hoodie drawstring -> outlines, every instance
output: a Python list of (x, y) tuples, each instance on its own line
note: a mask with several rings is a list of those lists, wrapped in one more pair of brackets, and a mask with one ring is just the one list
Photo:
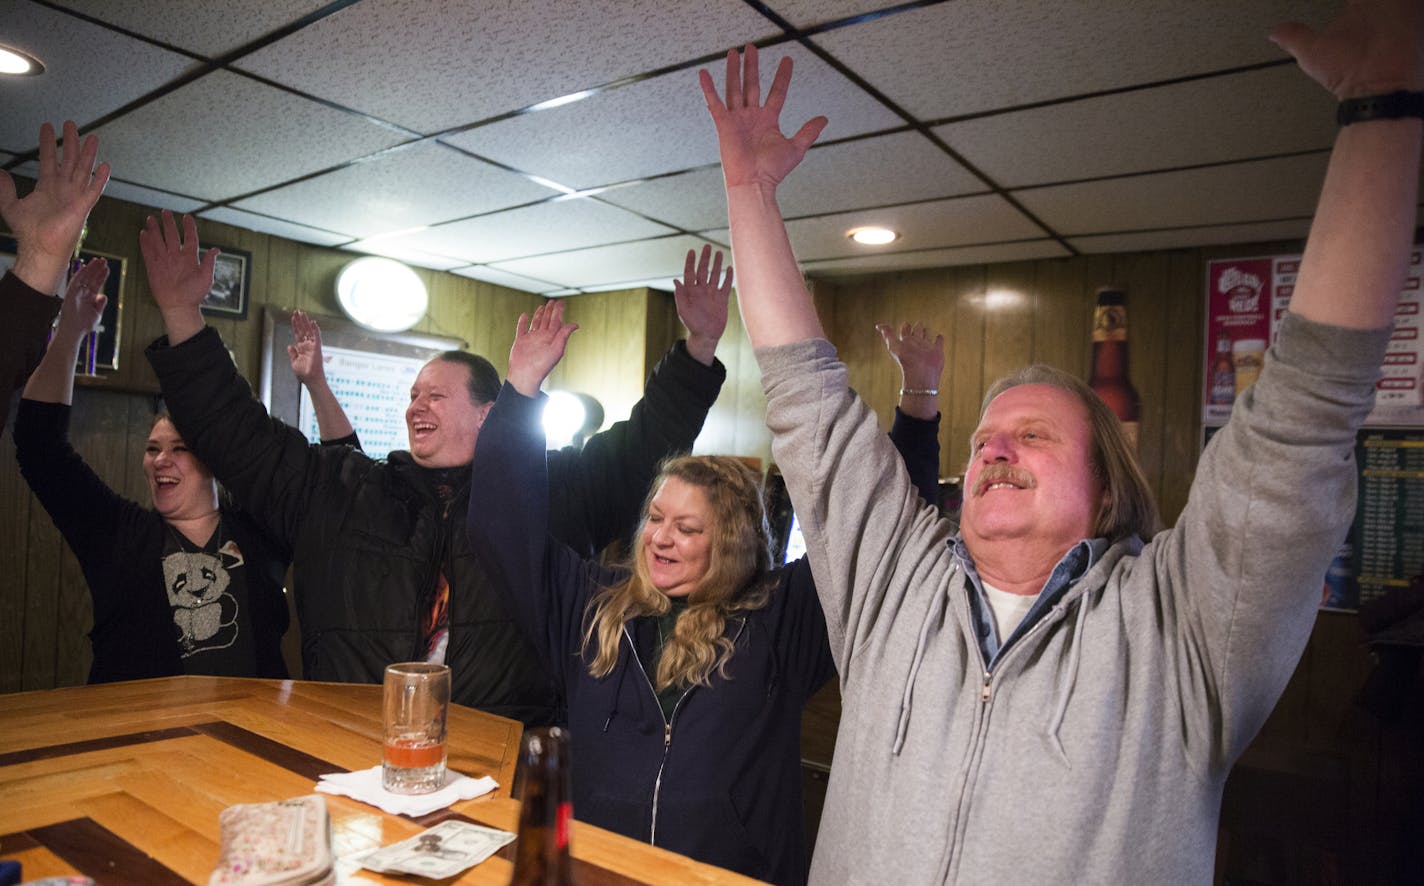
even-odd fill
[(1081, 596), (1077, 601), (1077, 611), (1067, 667), (1063, 671), (1060, 679), (1055, 707), (1047, 727), (1047, 737), (1053, 749), (1063, 763), (1071, 769), (1071, 762), (1067, 756), (1059, 735), (1059, 731), (1065, 718), (1068, 705), (1074, 689), (1080, 666), (1082, 651), (1082, 636), (1089, 608), (1087, 599)]
[(900, 754), (906, 739), (912, 706), (914, 686), (919, 669), (926, 653), (928, 635), (937, 617), (942, 621), (947, 607), (948, 592), (942, 592), (935, 595), (923, 618), (914, 654), (902, 693), (895, 737), (891, 753), (896, 756)]

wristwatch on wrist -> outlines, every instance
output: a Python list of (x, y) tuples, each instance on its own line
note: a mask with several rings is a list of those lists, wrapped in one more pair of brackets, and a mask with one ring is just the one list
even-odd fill
[(1400, 90), (1391, 93), (1347, 99), (1340, 102), (1337, 111), (1337, 125), (1344, 126), (1359, 122), (1380, 119), (1398, 119), (1408, 117), (1424, 118), (1424, 91), (1412, 91)]

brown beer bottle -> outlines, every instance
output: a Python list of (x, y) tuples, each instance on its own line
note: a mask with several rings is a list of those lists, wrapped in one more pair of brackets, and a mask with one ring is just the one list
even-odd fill
[(1131, 447), (1135, 453), (1138, 447), (1138, 433), (1140, 417), (1140, 397), (1129, 380), (1126, 301), (1126, 294), (1121, 288), (1105, 287), (1098, 290), (1093, 330), (1092, 368), (1089, 385), (1118, 417)]
[(570, 852), (570, 837), (572, 825), (571, 764), (568, 731), (558, 727), (526, 730), (523, 740), (519, 764), (522, 774), (522, 799), (511, 886), (570, 886), (574, 883)]

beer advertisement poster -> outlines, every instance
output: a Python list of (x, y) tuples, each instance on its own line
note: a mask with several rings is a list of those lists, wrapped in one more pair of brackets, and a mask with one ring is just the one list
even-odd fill
[[(1220, 426), (1229, 418), (1234, 400), (1254, 382), (1292, 296), (1301, 259), (1299, 254), (1210, 261), (1207, 268), (1207, 303), (1204, 345), (1203, 425)], [(1423, 308), (1424, 249), (1415, 247), (1396, 313), (1394, 329), (1377, 384), (1375, 408), (1365, 422), (1367, 426), (1424, 426), (1424, 325)]]

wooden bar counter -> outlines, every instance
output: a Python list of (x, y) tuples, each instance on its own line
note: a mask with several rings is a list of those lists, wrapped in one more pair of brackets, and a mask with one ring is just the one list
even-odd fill
[[(219, 854), (219, 814), (227, 805), (278, 800), (312, 793), (319, 774), (376, 766), (381, 758), (381, 690), (380, 686), (197, 677), (170, 678), (0, 695), (0, 859), (20, 860), (25, 880), (79, 873), (105, 884), (206, 883)], [(521, 733), (520, 723), (452, 704), (449, 719), (449, 766), (468, 775), (490, 775), (501, 785), (494, 793), (418, 819), (392, 815), (346, 797), (323, 794), (331, 816), (339, 882), (432, 883), (417, 877), (390, 878), (359, 868), (349, 857), (406, 838), (439, 821), (453, 817), (515, 832), (519, 805), (509, 797)], [(754, 883), (745, 877), (578, 822), (573, 833), (574, 874), (582, 885), (637, 883)], [(511, 874), (512, 843), (495, 856), (445, 884), (506, 884)]]

